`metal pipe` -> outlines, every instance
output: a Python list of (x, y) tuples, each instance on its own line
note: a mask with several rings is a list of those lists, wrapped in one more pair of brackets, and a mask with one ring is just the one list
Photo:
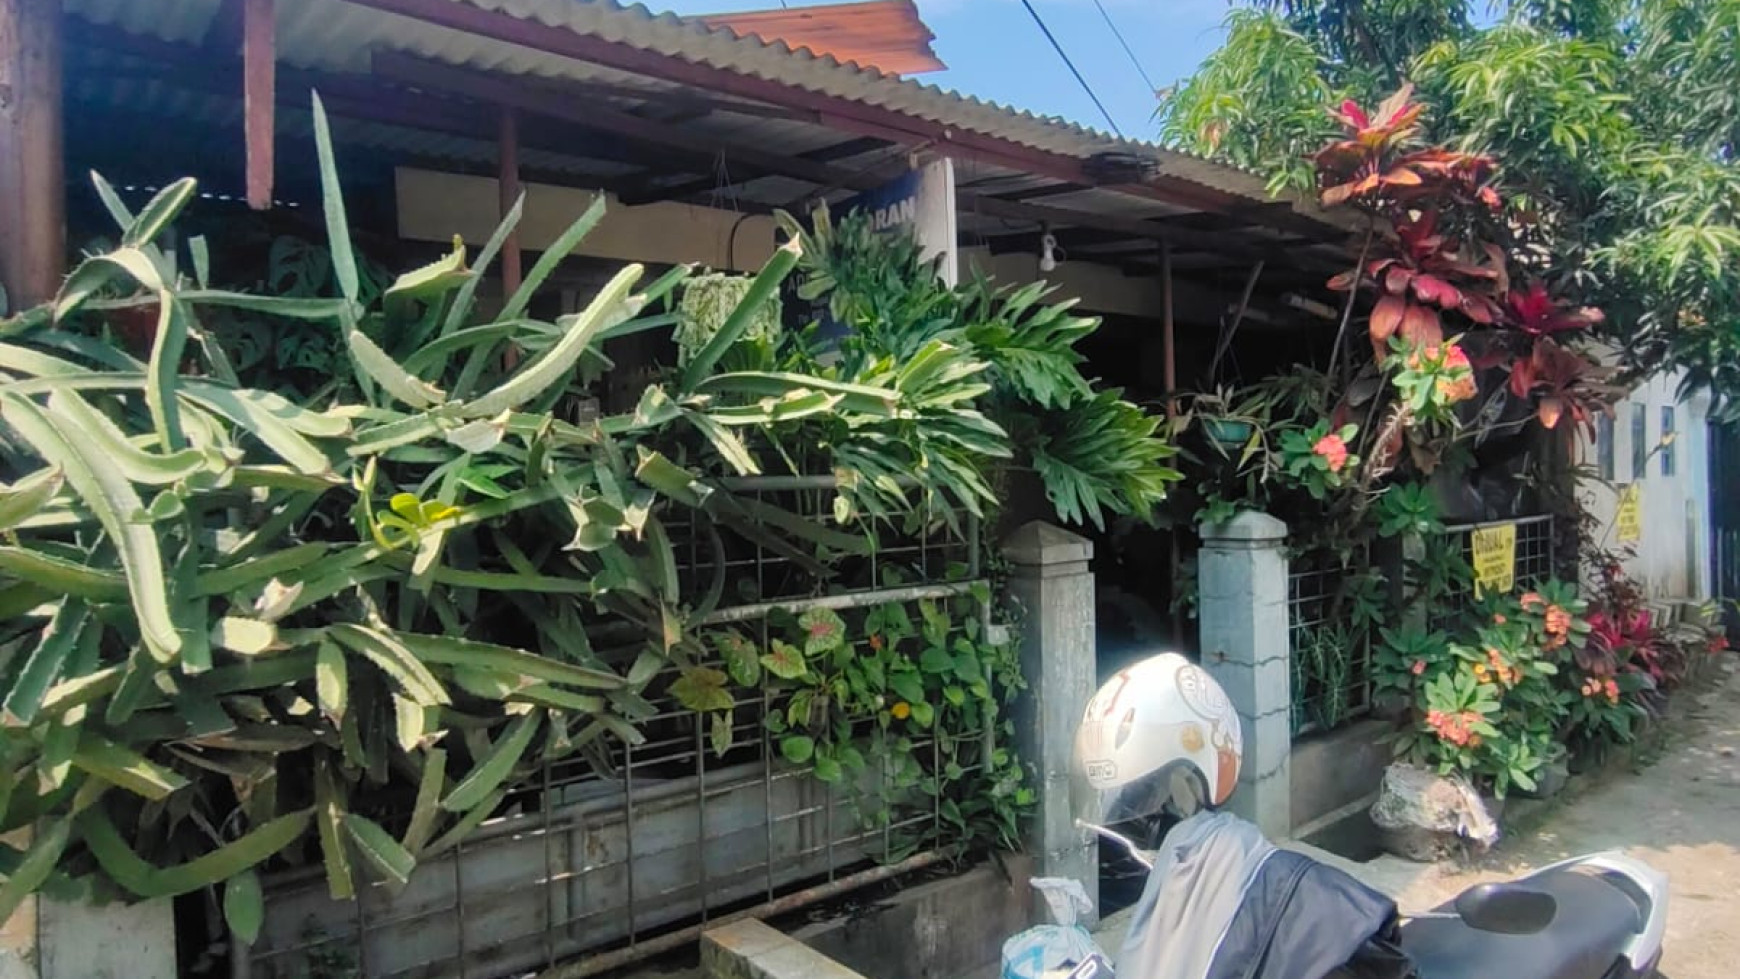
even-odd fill
[(807, 599), (781, 600), (719, 609), (699, 619), (697, 624), (703, 626), (761, 618), (775, 611), (801, 611), (813, 609), (841, 609), (933, 599), (956, 597), (972, 593), (972, 581), (946, 584), (914, 586), (816, 597)]
[(583, 979), (604, 973), (655, 954), (676, 949), (700, 938), (704, 931), (749, 919), (763, 919), (780, 915), (835, 897), (861, 887), (924, 869), (942, 861), (944, 854), (928, 851), (897, 863), (876, 867), (794, 893), (785, 897), (715, 919), (708, 925), (694, 925), (614, 951), (541, 973), (536, 979)]

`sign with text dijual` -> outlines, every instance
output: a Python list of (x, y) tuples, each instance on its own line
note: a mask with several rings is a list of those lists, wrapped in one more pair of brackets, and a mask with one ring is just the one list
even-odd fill
[(1642, 537), (1642, 516), (1641, 483), (1633, 482), (1621, 488), (1615, 518), (1615, 536), (1619, 543), (1639, 543)]
[(1514, 522), (1474, 529), (1471, 536), (1471, 552), (1476, 597), (1492, 593), (1505, 594), (1515, 587), (1515, 566), (1517, 526)]

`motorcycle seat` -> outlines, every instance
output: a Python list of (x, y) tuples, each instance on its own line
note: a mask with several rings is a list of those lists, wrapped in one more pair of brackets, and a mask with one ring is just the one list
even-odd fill
[[(1629, 896), (1594, 873), (1566, 869), (1533, 876), (1523, 881), (1531, 890), (1544, 891), (1554, 898), (1558, 907), (1550, 925), (1537, 933), (1514, 935), (1478, 930), (1456, 918), (1425, 918), (1408, 921), (1401, 929), (1401, 947), (1415, 965), (1420, 979), (1475, 979), (1479, 977), (1513, 977), (1517, 979), (1600, 979), (1608, 974), (1627, 942), (1644, 928), (1643, 913)], [(1454, 913), (1454, 901), (1434, 910)]]

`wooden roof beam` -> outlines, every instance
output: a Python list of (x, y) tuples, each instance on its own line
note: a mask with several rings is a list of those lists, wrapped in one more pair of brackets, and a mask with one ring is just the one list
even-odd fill
[(957, 194), (957, 205), (962, 211), (993, 217), (1051, 225), (1055, 228), (1082, 227), (1120, 233), (1135, 238), (1164, 242), (1169, 241), (1181, 249), (1208, 250), (1236, 256), (1294, 264), (1323, 265), (1324, 260), (1299, 249), (1285, 250), (1250, 240), (1228, 232), (1177, 228), (1155, 221), (1116, 215), (1097, 214), (1040, 204), (967, 194)]
[[(632, 205), (671, 200), (682, 200), (706, 192), (723, 192), (769, 175), (751, 168), (744, 172), (735, 172), (731, 160), (725, 159), (726, 173), (723, 180), (716, 174), (674, 184), (659, 184), (647, 181), (624, 197), (624, 203)], [(804, 159), (824, 163), (850, 158), (891, 146), (887, 141), (871, 137), (858, 137), (797, 154)]]
[(450, 93), (488, 103), (507, 106), (619, 135), (629, 139), (710, 161), (702, 171), (689, 167), (685, 172), (704, 172), (712, 170), (711, 161), (721, 155), (765, 174), (791, 177), (824, 187), (840, 186), (867, 190), (884, 182), (873, 175), (856, 175), (826, 164), (727, 142), (689, 128), (669, 126), (596, 104), (580, 104), (552, 93), (525, 86), (519, 78), (445, 64), (394, 52), (376, 52), (373, 67), (377, 76), (416, 87)]

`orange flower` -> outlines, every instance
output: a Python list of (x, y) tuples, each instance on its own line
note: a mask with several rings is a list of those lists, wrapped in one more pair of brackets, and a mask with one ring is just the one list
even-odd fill
[(1559, 606), (1553, 605), (1548, 607), (1545, 613), (1545, 628), (1548, 633), (1557, 636), (1562, 636), (1568, 634), (1571, 623), (1571, 616)]
[(1435, 383), (1435, 393), (1446, 402), (1453, 404), (1472, 399), (1477, 396), (1478, 390), (1471, 373), (1465, 373), (1452, 378), (1438, 378)]
[(884, 643), (880, 634), (872, 633), (869, 638), (869, 645), (873, 651), (880, 651), (884, 648)]
[(900, 720), (905, 720), (911, 715), (911, 707), (906, 701), (899, 701), (894, 704), (891, 709), (891, 713), (894, 718)]
[(1411, 673), (1416, 676), (1422, 675), (1426, 668), (1426, 662), (1422, 659), (1417, 659), (1411, 668)]
[(1501, 613), (1495, 613), (1493, 616), (1493, 620), (1494, 624), (1501, 625), (1507, 623), (1507, 618)]
[(1526, 610), (1537, 604), (1544, 604), (1544, 601), (1538, 593), (1533, 592), (1529, 592), (1522, 595), (1520, 599), (1521, 604)]
[(1345, 442), (1339, 435), (1331, 433), (1324, 436), (1316, 442), (1313, 448), (1314, 453), (1325, 458), (1331, 472), (1339, 473), (1346, 463), (1349, 453)]

